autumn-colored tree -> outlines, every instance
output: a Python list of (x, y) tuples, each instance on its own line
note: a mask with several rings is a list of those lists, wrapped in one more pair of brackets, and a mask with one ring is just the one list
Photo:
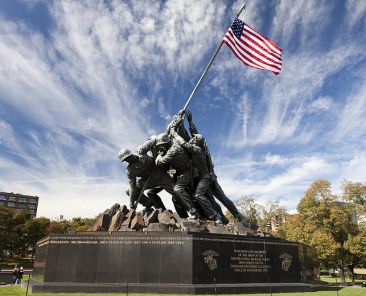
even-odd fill
[[(366, 264), (366, 224), (362, 218), (359, 224), (359, 231), (357, 234), (353, 234), (349, 236), (347, 241), (345, 244), (345, 248), (347, 249), (349, 258), (348, 267), (352, 275), (352, 279), (354, 283), (354, 268), (359, 266), (364, 267)], [(354, 215), (356, 216), (365, 218), (366, 214), (366, 183), (354, 182), (346, 180), (342, 183), (343, 193), (342, 197), (345, 201), (354, 205)]]
[(322, 265), (327, 267), (334, 266), (336, 249), (338, 246), (328, 232), (316, 226), (312, 223), (308, 223), (304, 221), (303, 217), (299, 214), (295, 214), (293, 215), (289, 215), (283, 227), (286, 239), (295, 241), (309, 245), (315, 248), (317, 252), (318, 259)]
[(353, 203), (357, 206), (357, 209), (361, 215), (366, 215), (366, 183), (353, 182), (345, 180), (342, 185), (343, 189), (343, 199), (346, 201)]
[(357, 235), (350, 235), (345, 243), (345, 248), (348, 253), (348, 268), (352, 275), (352, 281), (354, 284), (354, 269), (357, 267), (366, 267), (366, 223), (362, 221), (359, 225), (359, 231)]
[(48, 228), (47, 229), (47, 233), (50, 234), (54, 234), (52, 233), (58, 234), (56, 233), (61, 233), (61, 230), (59, 224), (57, 222), (51, 221), (49, 224)]
[(341, 202), (339, 197), (331, 193), (331, 185), (329, 181), (320, 179), (313, 182), (297, 206), (298, 213), (287, 221), (285, 228), (286, 238), (304, 243), (314, 247), (317, 251), (319, 260), (324, 267), (335, 266), (340, 270), (342, 278), (342, 284), (345, 284), (345, 273), (349, 258), (349, 253), (345, 245), (349, 237), (358, 234), (358, 225), (354, 207), (352, 204)]

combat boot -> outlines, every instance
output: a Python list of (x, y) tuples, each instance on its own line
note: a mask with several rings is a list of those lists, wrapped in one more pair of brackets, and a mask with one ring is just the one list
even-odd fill
[(189, 213), (195, 218), (193, 219), (200, 220), (204, 218), (202, 216), (196, 208), (191, 208), (189, 212)]
[(210, 220), (214, 221), (217, 224), (225, 224), (225, 219), (219, 214), (217, 213), (213, 215), (210, 218)]
[(249, 224), (247, 220), (245, 219), (243, 215), (240, 214), (236, 217), (235, 217), (238, 221), (238, 222), (244, 226), (249, 228)]

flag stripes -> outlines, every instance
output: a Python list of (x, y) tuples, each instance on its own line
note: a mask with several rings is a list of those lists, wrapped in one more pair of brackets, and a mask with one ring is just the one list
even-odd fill
[(282, 65), (282, 59), (281, 55), (282, 49), (277, 46), (274, 42), (257, 32), (252, 28), (240, 20), (236, 19), (228, 30), (223, 39), (223, 40), (237, 57), (246, 65), (253, 68), (267, 70), (271, 71), (277, 75), (280, 73)]

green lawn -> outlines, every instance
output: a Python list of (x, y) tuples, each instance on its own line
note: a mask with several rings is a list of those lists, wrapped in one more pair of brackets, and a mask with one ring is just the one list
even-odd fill
[[(341, 281), (341, 279), (340, 277), (334, 278), (336, 277), (326, 276), (321, 276), (321, 281), (326, 282), (331, 284), (335, 284), (337, 281), (338, 285)], [(352, 283), (352, 279), (350, 278), (346, 278), (346, 281), (347, 285), (351, 285)], [(355, 279), (355, 283), (358, 284), (362, 284), (363, 281), (366, 281), (366, 280)]]
[[(315, 292), (293, 293), (274, 293), (273, 296), (337, 296), (337, 291), (321, 291), (319, 292)], [(18, 287), (0, 287), (0, 296), (25, 296), (25, 289)], [(338, 296), (366, 296), (366, 288), (343, 288), (338, 291)], [(92, 296), (108, 296), (127, 295), (125, 294), (55, 294), (58, 296), (79, 296), (83, 295)], [(271, 294), (245, 294), (245, 296), (268, 296)], [(146, 296), (149, 294), (128, 294), (134, 296)], [(48, 296), (52, 294), (34, 294), (34, 296)], [(154, 296), (160, 296), (157, 294), (151, 294)], [(166, 296), (173, 296), (171, 295), (163, 294)]]

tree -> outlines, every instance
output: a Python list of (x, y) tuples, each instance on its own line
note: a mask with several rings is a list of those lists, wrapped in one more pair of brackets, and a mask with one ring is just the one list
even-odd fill
[(353, 203), (358, 206), (357, 207), (360, 215), (366, 215), (366, 182), (365, 184), (357, 182), (353, 182), (345, 180), (342, 185), (343, 189), (343, 199), (346, 201)]
[(13, 244), (10, 250), (11, 250), (11, 255), (16, 254), (17, 256), (21, 256), (25, 254), (27, 249), (25, 244), (26, 240), (26, 236), (24, 232), (24, 226), (26, 222), (30, 220), (30, 215), (28, 211), (27, 210), (26, 210), (19, 211), (14, 211), (13, 220), (13, 230), (12, 232), (15, 237), (14, 236)]
[(354, 283), (354, 268), (359, 267), (357, 266), (364, 267), (366, 264), (366, 224), (365, 220), (366, 214), (366, 183), (353, 182), (344, 179), (342, 186), (343, 192), (342, 196), (345, 201), (354, 205), (354, 215), (361, 221), (358, 226), (359, 233), (350, 235), (344, 247), (348, 250), (349, 263), (348, 267), (352, 275), (352, 279)]
[(48, 233), (68, 233), (71, 231), (79, 232), (86, 231), (94, 225), (96, 221), (96, 218), (87, 218), (75, 217), (77, 218), (73, 218), (70, 220), (54, 221), (50, 222), (48, 229)]
[(90, 228), (95, 224), (96, 220), (96, 218), (86, 218), (76, 217), (78, 218), (73, 218), (70, 223), (70, 230), (77, 232), (87, 231)]
[(56, 222), (58, 225), (60, 232), (61, 233), (63, 234), (68, 233), (71, 229), (71, 224), (69, 220), (62, 220), (58, 222)]
[(235, 204), (237, 207), (239, 211), (246, 219), (250, 225), (258, 225), (258, 214), (259, 216), (258, 209), (261, 207), (256, 203), (255, 203), (254, 199), (247, 196), (245, 196), (235, 202)]
[(357, 204), (364, 206), (366, 206), (366, 182), (365, 184), (358, 182), (353, 182), (346, 180), (344, 180), (342, 185), (343, 189), (343, 194), (344, 198)]
[(23, 228), (25, 221), (29, 219), (29, 215), (28, 211), (24, 210), (19, 212), (5, 207), (0, 207), (0, 250), (1, 248), (0, 256), (9, 255), (12, 257), (14, 255), (20, 255), (25, 252), (24, 239), (24, 235)]
[[(270, 232), (272, 234), (277, 236), (281, 234), (281, 229), (287, 215), (286, 209), (280, 205), (279, 201), (275, 200), (268, 201), (263, 205), (256, 203), (252, 197), (245, 196), (235, 202), (235, 204), (239, 210), (247, 220), (249, 224), (258, 228), (258, 225), (262, 231)], [(226, 215), (229, 219), (234, 217), (227, 214)]]
[(0, 256), (2, 257), (4, 256), (6, 251), (10, 249), (9, 248), (11, 244), (13, 230), (14, 226), (13, 223), (13, 219), (14, 211), (11, 209), (4, 207), (0, 207), (0, 251), (1, 249)]
[(0, 258), (7, 256), (13, 257), (14, 255), (21, 256), (25, 254), (30, 247), (32, 250), (32, 257), (34, 254), (35, 248), (37, 241), (51, 233), (67, 233), (70, 231), (85, 231), (91, 227), (95, 222), (97, 218), (74, 218), (71, 220), (65, 220), (58, 222), (50, 221), (49, 219), (44, 217), (31, 219), (28, 210), (18, 211), (5, 207), (0, 207)]
[(345, 245), (349, 237), (358, 234), (358, 229), (357, 218), (355, 215), (355, 209), (352, 204), (341, 202), (339, 197), (332, 194), (330, 181), (325, 180), (316, 180), (311, 185), (299, 203), (297, 207), (298, 214), (293, 219), (289, 219), (285, 226), (286, 232), (286, 238), (301, 242), (309, 245), (315, 248), (318, 254), (318, 258), (324, 267), (334, 266), (340, 269), (342, 279), (342, 284), (345, 285), (345, 271), (349, 261), (349, 252)]
[(32, 258), (34, 255), (35, 247), (38, 240), (39, 240), (44, 237), (48, 234), (47, 232), (50, 222), (51, 221), (47, 218), (43, 217), (39, 218), (36, 218), (26, 221), (24, 227), (24, 231), (26, 235), (26, 239), (27, 245), (31, 247), (32, 249)]
[[(288, 215), (286, 222), (283, 224), (283, 229), (285, 234), (285, 238), (291, 240), (306, 244), (311, 246), (315, 248), (317, 252), (317, 258), (325, 267), (334, 266), (335, 254), (337, 246), (330, 234), (312, 223), (304, 223), (304, 218), (300, 214)], [(333, 262), (333, 264), (329, 263)]]
[(47, 229), (47, 233), (50, 234), (54, 233), (58, 234), (56, 233), (61, 233), (61, 229), (60, 228), (59, 223), (52, 221), (49, 224), (49, 225)]
[(259, 206), (259, 214), (258, 223), (260, 228), (265, 230), (276, 236), (280, 234), (287, 215), (287, 211), (284, 207), (280, 206), (280, 202), (277, 200), (268, 200), (264, 206)]

